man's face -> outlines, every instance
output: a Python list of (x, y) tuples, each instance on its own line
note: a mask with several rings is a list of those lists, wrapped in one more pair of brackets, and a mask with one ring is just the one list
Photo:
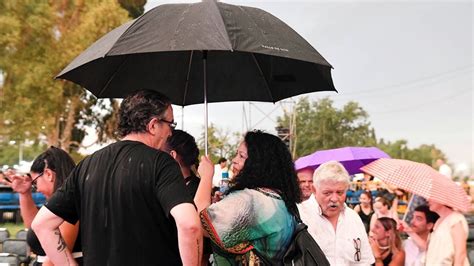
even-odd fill
[(313, 187), (313, 172), (315, 172), (311, 169), (302, 169), (297, 172), (297, 174), (300, 190), (301, 188), (302, 196), (302, 201), (306, 200), (311, 196)]
[(410, 225), (414, 232), (418, 234), (423, 234), (429, 232), (433, 226), (433, 224), (431, 223), (427, 223), (426, 216), (424, 212), (416, 211), (414, 211), (412, 221), (411, 219)]
[(330, 180), (320, 182), (319, 187), (313, 186), (315, 190), (315, 196), (321, 208), (323, 215), (329, 218), (338, 217), (341, 211), (343, 210), (346, 197), (347, 184), (344, 182), (338, 182)]
[[(158, 129), (157, 133), (155, 137), (156, 148), (161, 150), (165, 150), (166, 142), (169, 136), (173, 135), (172, 134), (173, 129), (172, 129), (170, 124), (166, 122), (162, 121), (158, 121)], [(163, 119), (167, 121), (174, 121), (173, 111), (171, 105), (167, 108)]]
[(222, 169), (224, 169), (227, 165), (227, 161), (224, 161), (220, 163), (221, 170)]

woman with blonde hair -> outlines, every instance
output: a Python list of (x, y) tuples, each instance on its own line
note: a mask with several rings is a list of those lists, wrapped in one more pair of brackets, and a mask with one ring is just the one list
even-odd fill
[(372, 236), (369, 239), (370, 244), (376, 261), (374, 265), (377, 266), (400, 266), (404, 265), (405, 257), (405, 253), (402, 246), (402, 241), (399, 235), (397, 228), (397, 224), (395, 220), (391, 218), (387, 217), (382, 217), (377, 219), (371, 231)]

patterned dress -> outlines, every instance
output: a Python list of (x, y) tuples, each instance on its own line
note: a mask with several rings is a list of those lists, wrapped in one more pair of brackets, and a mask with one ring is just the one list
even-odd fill
[(276, 259), (282, 258), (291, 240), (296, 224), (294, 217), (288, 211), (284, 202), (278, 194), (269, 190), (259, 189), (245, 189), (243, 190), (235, 191), (228, 195), (218, 203), (213, 204), (201, 212), (201, 220), (213, 243), (214, 259), (214, 265), (247, 265), (258, 264), (258, 259), (252, 251), (254, 248), (261, 254), (267, 258)]

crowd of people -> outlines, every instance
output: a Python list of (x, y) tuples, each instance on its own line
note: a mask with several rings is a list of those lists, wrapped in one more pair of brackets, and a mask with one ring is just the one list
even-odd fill
[[(392, 201), (383, 195), (375, 197), (367, 190), (360, 194), (359, 203), (353, 210), (345, 202), (350, 183), (350, 176), (342, 164), (336, 161), (325, 162), (315, 170), (308, 168), (295, 171), (293, 160), (285, 144), (276, 136), (260, 131), (250, 131), (245, 134), (229, 167), (226, 158), (221, 158), (215, 166), (207, 156), (200, 156), (194, 137), (181, 130), (176, 130), (170, 99), (156, 91), (140, 90), (128, 95), (120, 105), (118, 130), (121, 140), (88, 156), (76, 166), (68, 154), (59, 148), (51, 147), (36, 158), (28, 175), (10, 175), (8, 184), (20, 195), (21, 214), (28, 229), (28, 242), (38, 258), (35, 265), (211, 265), (263, 265), (266, 261), (280, 261), (291, 242), (298, 221), (294, 214), (298, 213), (331, 265), (468, 265), (466, 253), (467, 223), (462, 214), (441, 203), (431, 201), (415, 209), (410, 223), (400, 220)], [(47, 202), (39, 211), (35, 205), (31, 193), (33, 185), (48, 198)], [(230, 178), (229, 190), (217, 191), (222, 178)], [(402, 241), (401, 232), (405, 233), (410, 237)]]

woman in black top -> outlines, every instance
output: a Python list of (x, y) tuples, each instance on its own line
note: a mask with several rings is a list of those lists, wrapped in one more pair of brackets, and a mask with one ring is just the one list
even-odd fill
[(199, 150), (195, 141), (194, 137), (184, 131), (180, 130), (174, 130), (172, 135), (167, 139), (166, 146), (166, 151), (177, 161), (179, 165), (187, 187), (192, 196), (194, 196), (197, 190), (199, 183), (200, 179), (196, 176), (195, 172), (199, 163), (198, 157), (199, 155)]
[[(34, 160), (29, 174), (22, 176), (15, 175), (10, 177), (12, 189), (20, 194), (20, 211), (26, 228), (30, 228), (32, 222), (38, 211), (32, 196), (32, 187), (36, 187), (37, 191), (45, 195), (47, 199), (62, 185), (69, 174), (76, 165), (70, 156), (64, 150), (51, 146)], [(59, 228), (68, 248), (72, 251), (74, 257), (79, 264), (82, 265), (82, 251), (79, 233), (79, 222), (75, 225), (64, 222)], [(28, 230), (27, 237), (27, 242), (31, 249), (31, 251), (37, 255), (37, 259), (34, 265), (51, 265), (35, 234), (32, 230)]]
[(354, 211), (356, 211), (359, 215), (365, 227), (367, 233), (369, 232), (370, 228), (370, 224), (371, 218), (374, 212), (372, 204), (372, 198), (371, 193), (367, 191), (363, 191), (360, 195), (359, 197), (359, 201), (360, 203), (354, 207)]
[[(201, 179), (196, 176), (195, 172), (199, 163), (198, 157), (199, 155), (199, 150), (193, 136), (182, 130), (174, 130), (172, 135), (167, 139), (166, 150), (178, 163), (185, 181), (186, 187), (189, 193), (194, 197), (198, 188)], [(209, 256), (212, 252), (209, 239), (205, 239), (204, 244), (203, 257), (201, 265), (209, 265)]]

